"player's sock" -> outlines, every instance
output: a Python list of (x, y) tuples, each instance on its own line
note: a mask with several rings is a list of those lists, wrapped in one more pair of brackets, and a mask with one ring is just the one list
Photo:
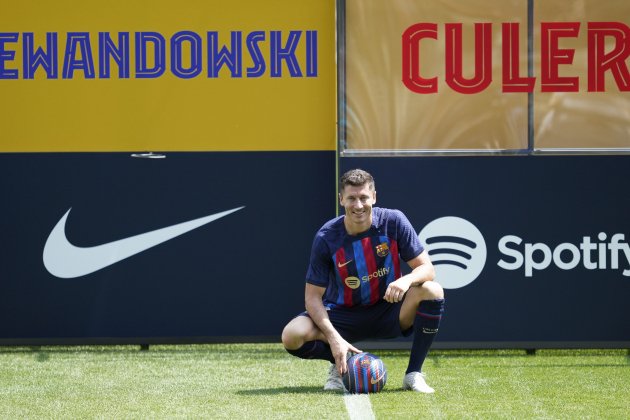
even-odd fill
[(430, 300), (422, 301), (418, 307), (416, 314), (414, 325), (414, 335), (408, 367), (406, 373), (415, 372), (420, 372), (424, 361), (428, 353), (430, 347), (438, 330), (444, 309), (444, 299), (438, 299), (436, 300)]
[(286, 349), (289, 353), (300, 358), (307, 359), (316, 359), (327, 360), (334, 364), (335, 360), (333, 356), (329, 345), (321, 340), (315, 340), (304, 343), (303, 346), (295, 350)]

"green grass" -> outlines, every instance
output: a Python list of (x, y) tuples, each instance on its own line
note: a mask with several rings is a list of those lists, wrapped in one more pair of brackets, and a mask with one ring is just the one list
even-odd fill
[[(58, 347), (22, 348), (0, 347), (0, 418), (123, 418), (328, 419), (348, 418), (342, 395), (321, 391), (327, 372), (327, 362), (300, 360), (290, 356), (277, 344), (239, 344), (232, 345), (151, 346), (150, 351), (139, 351), (138, 346), (102, 347)], [(400, 386), (407, 360), (406, 351), (375, 351), (387, 365), (389, 378), (384, 391), (369, 397), (376, 419), (457, 418), (628, 418), (630, 411), (630, 358), (626, 350), (540, 350), (533, 357), (520, 350), (487, 351), (433, 351), (424, 365), (428, 383), (436, 389), (436, 395), (424, 395), (401, 391)]]

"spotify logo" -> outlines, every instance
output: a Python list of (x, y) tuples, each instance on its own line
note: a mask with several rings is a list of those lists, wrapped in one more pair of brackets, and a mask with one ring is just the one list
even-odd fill
[(463, 287), (474, 281), (478, 277), (485, 265), (487, 254), (486, 244), (483, 236), (476, 226), (464, 219), (457, 217), (450, 216), (438, 218), (426, 225), (418, 235), (426, 247), (436, 270), (436, 279), (445, 289), (454, 289)]

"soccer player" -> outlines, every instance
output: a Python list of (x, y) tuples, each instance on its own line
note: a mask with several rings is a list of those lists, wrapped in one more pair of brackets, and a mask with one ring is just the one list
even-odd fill
[[(346, 213), (325, 223), (315, 235), (306, 277), (305, 298), (306, 311), (291, 320), (282, 331), (282, 341), (288, 353), (304, 359), (325, 359), (332, 363), (324, 390), (344, 389), (341, 375), (347, 371), (348, 352), (362, 352), (351, 343), (359, 340), (390, 338), (414, 334), (408, 366), (402, 388), (431, 394), (435, 390), (426, 384), (421, 368), (438, 329), (444, 309), (444, 293), (442, 287), (434, 280), (434, 268), (428, 255), (408, 219), (398, 210), (373, 207), (376, 202), (375, 182), (371, 174), (359, 169), (347, 171), (340, 179), (339, 200)], [(403, 276), (401, 272), (401, 259), (409, 265), (411, 272)]]

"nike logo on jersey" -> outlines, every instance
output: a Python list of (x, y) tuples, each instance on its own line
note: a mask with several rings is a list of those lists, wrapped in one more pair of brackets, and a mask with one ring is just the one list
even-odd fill
[(52, 230), (46, 242), (43, 252), (43, 261), (46, 268), (52, 275), (61, 278), (74, 278), (83, 276), (102, 269), (190, 231), (244, 208), (243, 206), (148, 232), (92, 247), (78, 247), (70, 243), (65, 234), (66, 221), (71, 209), (69, 209)]
[(337, 264), (338, 268), (341, 268), (347, 265), (353, 261), (352, 259), (343, 263), (339, 262)]

